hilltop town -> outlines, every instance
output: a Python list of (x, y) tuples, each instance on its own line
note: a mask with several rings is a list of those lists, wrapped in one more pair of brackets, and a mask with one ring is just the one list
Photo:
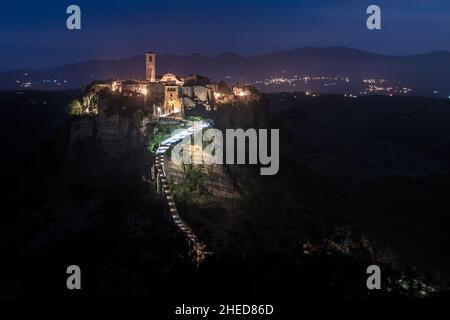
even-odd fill
[(92, 99), (103, 93), (110, 93), (125, 97), (136, 97), (143, 98), (146, 103), (150, 102), (153, 116), (158, 117), (164, 117), (169, 115), (173, 117), (184, 118), (187, 110), (191, 110), (200, 107), (206, 111), (217, 110), (218, 106), (222, 105), (240, 103), (247, 103), (261, 100), (261, 94), (251, 85), (234, 85), (230, 88), (226, 82), (222, 81), (217, 83), (204, 76), (193, 74), (185, 77), (181, 77), (171, 73), (168, 73), (161, 76), (156, 76), (156, 54), (152, 52), (145, 53), (145, 79), (108, 80), (94, 81), (86, 88), (83, 103), (83, 113), (90, 113), (95, 114), (99, 113), (98, 99)]

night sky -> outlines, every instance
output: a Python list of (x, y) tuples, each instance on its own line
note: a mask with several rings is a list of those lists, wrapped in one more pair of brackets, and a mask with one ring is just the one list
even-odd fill
[[(393, 54), (410, 54), (441, 50), (450, 51), (450, 0), (378, 0), (374, 1), (358, 0), (271, 0), (185, 1), (173, 0), (81, 1), (18, 1), (2, 0), (0, 7), (0, 71), (24, 67), (39, 69), (90, 59), (124, 58), (152, 50), (162, 53), (184, 54), (197, 53), (212, 55), (232, 51), (245, 55), (251, 55), (306, 46), (346, 46), (374, 52)], [(382, 31), (368, 31), (365, 25), (366, 9), (369, 4), (378, 4), (382, 10)], [(82, 31), (69, 31), (66, 27), (66, 7), (71, 4), (80, 5), (82, 13)]]

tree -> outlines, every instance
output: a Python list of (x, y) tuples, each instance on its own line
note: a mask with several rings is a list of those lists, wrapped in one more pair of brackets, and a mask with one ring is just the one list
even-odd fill
[(70, 116), (78, 116), (82, 115), (83, 111), (82, 105), (79, 100), (74, 100), (69, 104), (68, 108), (68, 112)]

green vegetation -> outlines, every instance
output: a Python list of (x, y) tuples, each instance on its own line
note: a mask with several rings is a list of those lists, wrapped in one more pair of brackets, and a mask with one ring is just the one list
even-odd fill
[(83, 114), (83, 110), (82, 105), (80, 101), (76, 99), (71, 102), (68, 107), (68, 112), (70, 116), (79, 116)]
[(186, 175), (183, 183), (176, 185), (171, 186), (174, 193), (177, 201), (185, 202), (191, 197), (195, 194), (200, 194), (200, 188), (202, 180), (206, 177), (204, 173), (197, 167), (193, 165), (186, 165), (185, 169), (186, 171)]
[(148, 136), (148, 143), (147, 145), (148, 151), (154, 154), (156, 151), (158, 147), (159, 143), (170, 137), (175, 130), (183, 129), (184, 125), (182, 124), (157, 124), (155, 128), (154, 129), (154, 134), (150, 133)]
[(211, 127), (214, 126), (214, 121), (212, 119), (204, 118), (200, 116), (188, 116), (185, 118), (189, 123), (202, 121), (209, 124)]
[(198, 116), (190, 116), (185, 118), (187, 119), (185, 120), (194, 122), (196, 121), (200, 121), (203, 120), (202, 117)]

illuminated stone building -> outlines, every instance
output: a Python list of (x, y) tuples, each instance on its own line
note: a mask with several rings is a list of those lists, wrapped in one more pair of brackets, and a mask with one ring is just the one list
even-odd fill
[(147, 95), (148, 92), (149, 82), (147, 81), (131, 80), (127, 80), (123, 82), (122, 81), (121, 90), (122, 94), (132, 94)]
[(149, 81), (153, 83), (156, 82), (156, 54), (153, 52), (148, 52), (145, 54), (146, 66), (146, 73), (145, 80)]
[(157, 81), (165, 85), (176, 85), (180, 86), (184, 85), (184, 81), (175, 75), (171, 73), (168, 73), (164, 75)]
[(173, 85), (165, 85), (164, 97), (163, 114), (183, 114), (182, 106), (181, 91), (180, 86), (179, 86), (175, 84)]

